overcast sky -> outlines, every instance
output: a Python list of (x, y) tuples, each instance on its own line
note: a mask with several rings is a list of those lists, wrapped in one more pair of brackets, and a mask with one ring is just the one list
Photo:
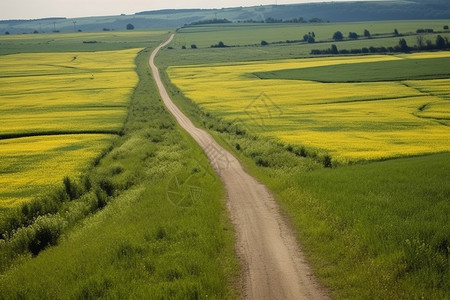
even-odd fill
[[(151, 10), (181, 8), (215, 8), (262, 5), (273, 4), (286, 4), (312, 2), (327, 2), (323, 0), (231, 0), (227, 1), (209, 0), (190, 0), (186, 1), (176, 0), (157, 1), (153, 0), (0, 0), (0, 19), (32, 19), (50, 17), (77, 17), (127, 14), (132, 14), (136, 12)], [(345, 0), (332, 0), (335, 1), (347, 1)]]

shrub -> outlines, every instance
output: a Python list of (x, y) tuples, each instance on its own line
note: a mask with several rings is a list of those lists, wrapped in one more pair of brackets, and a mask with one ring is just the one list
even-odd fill
[(221, 40), (218, 44), (210, 46), (212, 47), (210, 48), (224, 48), (229, 46), (225, 45)]
[(256, 165), (263, 167), (267, 167), (269, 166), (269, 162), (261, 157), (258, 157), (255, 162), (256, 162)]
[(61, 234), (67, 225), (67, 222), (58, 214), (53, 215), (43, 216), (36, 217), (35, 223), (27, 227), (19, 228), (10, 239), (11, 243), (10, 245), (16, 254), (30, 252), (35, 256), (40, 252), (49, 246), (56, 245)]
[(106, 206), (108, 201), (106, 192), (104, 190), (100, 189), (96, 189), (95, 193), (97, 202), (92, 203), (91, 211), (94, 212), (98, 210), (98, 209), (102, 209)]
[(100, 188), (110, 197), (114, 195), (115, 186), (114, 185), (111, 181), (112, 180), (106, 179), (101, 179), (99, 183)]
[(117, 175), (121, 174), (124, 170), (122, 166), (116, 165), (117, 166), (113, 166), (111, 170), (111, 175)]
[(302, 146), (298, 152), (296, 154), (299, 156), (303, 157), (307, 157), (307, 153), (306, 149)]
[(357, 37), (359, 37), (357, 33), (353, 32), (350, 32), (349, 34), (349, 38), (354, 40), (357, 39), (359, 38)]
[(81, 188), (74, 182), (68, 177), (64, 177), (63, 182), (65, 189), (65, 191), (71, 201), (76, 199), (80, 197), (82, 193)]
[(325, 155), (323, 159), (323, 166), (326, 168), (332, 168), (332, 161), (331, 156), (327, 155)]

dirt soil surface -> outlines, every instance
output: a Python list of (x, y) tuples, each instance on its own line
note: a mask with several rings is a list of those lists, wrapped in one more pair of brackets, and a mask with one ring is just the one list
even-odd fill
[(318, 285), (301, 251), (293, 231), (286, 220), (282, 215), (278, 206), (268, 189), (245, 171), (237, 159), (217, 143), (209, 133), (196, 127), (178, 108), (171, 100), (161, 80), (159, 72), (154, 63), (154, 58), (160, 49), (172, 41), (173, 35), (167, 41), (154, 50), (149, 62), (162, 99), (169, 110), (175, 117), (178, 122), (197, 142), (205, 151), (215, 171), (219, 174), (227, 192), (227, 204), (236, 233), (236, 250), (243, 266), (242, 283), (242, 298), (247, 299), (328, 299), (327, 292)]

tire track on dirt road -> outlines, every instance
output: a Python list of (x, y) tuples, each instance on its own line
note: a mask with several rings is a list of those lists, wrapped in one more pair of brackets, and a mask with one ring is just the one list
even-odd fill
[(327, 293), (317, 283), (300, 249), (293, 231), (281, 214), (277, 204), (266, 187), (244, 171), (243, 167), (237, 159), (217, 143), (209, 133), (196, 127), (178, 108), (171, 100), (161, 80), (159, 72), (154, 63), (154, 59), (159, 50), (171, 42), (174, 36), (173, 34), (169, 39), (154, 50), (149, 61), (153, 75), (163, 101), (168, 109), (174, 116), (178, 122), (197, 142), (205, 151), (214, 169), (218, 172), (227, 192), (227, 204), (231, 218), (236, 230), (236, 249), (243, 265), (242, 284), (242, 297), (248, 299), (327, 299)]

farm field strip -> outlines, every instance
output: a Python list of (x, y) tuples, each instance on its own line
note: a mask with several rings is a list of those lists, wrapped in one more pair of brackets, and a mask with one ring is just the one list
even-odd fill
[(129, 99), (137, 82), (134, 59), (140, 49), (114, 51), (53, 53), (26, 53), (0, 56), (0, 65), (2, 72), (0, 80), (0, 207), (5, 210), (30, 200), (62, 180), (64, 176), (79, 176), (81, 171), (88, 167), (90, 163), (110, 143), (112, 136), (120, 131), (126, 118)]
[(325, 83), (303, 80), (268, 79), (262, 80), (255, 76), (254, 72), (273, 72), (279, 70), (297, 69), (370, 62), (391, 61), (450, 57), (449, 52), (439, 52), (410, 55), (343, 57), (321, 58), (240, 63), (234, 64), (200, 65), (177, 67), (169, 67), (168, 72), (171, 79), (185, 94), (205, 109), (229, 121), (242, 121), (244, 126), (257, 133), (278, 138), (286, 143), (302, 145), (328, 152), (336, 160), (342, 162), (383, 159), (408, 155), (443, 152), (450, 151), (448, 124), (450, 117), (449, 94), (450, 79), (438, 79), (406, 81), (338, 83)]

